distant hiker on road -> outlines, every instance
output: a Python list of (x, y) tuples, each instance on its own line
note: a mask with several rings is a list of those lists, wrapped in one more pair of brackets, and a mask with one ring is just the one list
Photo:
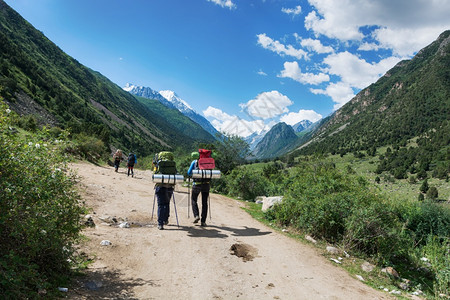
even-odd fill
[(119, 164), (120, 166), (120, 161), (124, 159), (123, 158), (122, 151), (119, 149), (117, 149), (117, 150), (113, 156), (114, 164), (115, 168), (115, 172), (118, 172)]
[[(201, 226), (206, 226), (206, 221), (208, 210), (208, 202), (210, 187), (210, 179), (198, 178), (193, 178), (193, 184), (191, 198), (193, 214), (194, 214), (194, 223), (201, 221)], [(211, 159), (214, 165), (214, 161), (211, 157), (211, 151), (209, 150), (199, 149), (199, 152), (193, 152), (191, 155), (194, 160), (193, 160), (187, 173), (188, 177), (192, 177), (194, 170), (205, 169), (214, 169), (214, 166), (209, 166)], [(202, 209), (201, 218), (200, 220), (199, 208), (197, 203), (198, 197), (201, 192), (202, 196)], [(208, 163), (204, 165), (204, 161), (208, 161)]]
[(129, 176), (131, 171), (131, 174), (133, 178), (134, 176), (134, 165), (137, 164), (137, 160), (136, 155), (132, 152), (130, 152), (127, 159), (127, 165), (128, 171), (127, 176)]

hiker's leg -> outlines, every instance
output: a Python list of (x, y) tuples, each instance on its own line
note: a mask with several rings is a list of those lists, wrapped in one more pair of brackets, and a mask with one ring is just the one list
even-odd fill
[(167, 219), (168, 217), (168, 210), (169, 204), (170, 199), (167, 199), (168, 194), (167, 192), (167, 188), (163, 187), (157, 187), (155, 191), (157, 197), (158, 203), (158, 225), (162, 226)]
[(202, 203), (202, 207), (201, 222), (204, 223), (206, 222), (208, 210), (208, 201), (210, 186), (209, 184), (203, 184), (201, 185)]
[(194, 217), (198, 217), (199, 215), (199, 210), (197, 202), (198, 197), (201, 190), (201, 188), (197, 185), (193, 185), (192, 190), (191, 197), (192, 209)]
[(164, 220), (168, 222), (168, 218), (170, 217), (170, 201), (171, 201), (173, 196), (174, 188), (167, 188), (167, 197), (168, 201), (167, 206), (167, 218)]

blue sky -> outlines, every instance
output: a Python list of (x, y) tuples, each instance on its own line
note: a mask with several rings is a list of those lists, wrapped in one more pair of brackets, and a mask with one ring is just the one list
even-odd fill
[(401, 59), (410, 58), (419, 50), (435, 40), (442, 31), (450, 29), (450, 1), (444, 0), (204, 0), (5, 0), (8, 4), (64, 51), (88, 67), (101, 73), (122, 88), (127, 83), (149, 87), (155, 90), (173, 90), (195, 110), (206, 117), (218, 130), (242, 136), (268, 129), (281, 120), (292, 125), (304, 119), (315, 121), (330, 114), (351, 99), (360, 90), (374, 82)]

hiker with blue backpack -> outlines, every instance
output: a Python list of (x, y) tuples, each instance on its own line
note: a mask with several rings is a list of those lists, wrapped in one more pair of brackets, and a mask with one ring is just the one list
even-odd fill
[(127, 161), (127, 167), (128, 169), (127, 176), (129, 176), (131, 171), (132, 178), (133, 176), (134, 178), (134, 165), (137, 164), (137, 158), (135, 154), (131, 151), (128, 156)]
[[(210, 175), (215, 166), (214, 160), (211, 156), (212, 150), (199, 149), (199, 152), (192, 152), (191, 157), (195, 160), (193, 160), (187, 173), (188, 177), (193, 177), (193, 184), (191, 198), (192, 207), (194, 218), (194, 222), (195, 224), (201, 221), (201, 225), (202, 227), (206, 226), (206, 220), (208, 212), (208, 203), (210, 188), (210, 181), (212, 177)], [(201, 219), (200, 217), (198, 203), (197, 203), (200, 192), (202, 195), (202, 206)], [(192, 176), (195, 174), (201, 174), (201, 176)]]

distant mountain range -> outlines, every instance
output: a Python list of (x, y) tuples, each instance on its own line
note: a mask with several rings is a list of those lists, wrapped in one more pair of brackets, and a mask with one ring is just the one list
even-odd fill
[[(309, 142), (301, 146), (301, 153), (312, 153), (321, 152), (344, 153), (372, 149), (370, 148), (391, 145), (405, 145), (408, 140), (426, 134), (431, 131), (438, 132), (446, 128), (450, 118), (450, 30), (441, 34), (436, 41), (418, 52), (413, 59), (401, 61), (377, 81), (361, 91), (350, 101), (330, 116), (322, 121), (321, 126), (317, 127), (304, 142)], [(448, 143), (450, 136), (449, 132), (442, 132), (444, 143)]]
[(311, 121), (307, 120), (302, 120), (291, 127), (293, 128), (295, 132), (300, 133), (298, 132), (302, 132), (310, 128), (310, 127), (313, 123)]
[(290, 146), (294, 141), (298, 140), (298, 137), (295, 132), (292, 126), (290, 126), (283, 122), (281, 122), (272, 127), (264, 136), (261, 140), (252, 151), (252, 155), (257, 158), (273, 158), (284, 154), (291, 149)]
[(169, 90), (165, 90), (157, 92), (148, 87), (137, 86), (130, 83), (127, 83), (123, 89), (131, 94), (149, 99), (154, 99), (159, 101), (167, 107), (172, 108), (179, 110), (182, 114), (188, 117), (199, 125), (213, 136), (216, 136), (218, 132), (210, 123), (207, 119), (195, 112), (186, 101), (177, 96), (175, 92)]
[(155, 103), (145, 103), (116, 85), (102, 75), (82, 65), (64, 52), (12, 9), (2, 0), (0, 0), (0, 94), (8, 103), (11, 109), (22, 115), (34, 117), (40, 125), (56, 126), (65, 129), (70, 129), (72, 136), (83, 135), (94, 136), (100, 139), (111, 149), (120, 148), (126, 151), (133, 150), (141, 156), (151, 155), (162, 150), (170, 150), (180, 147), (186, 148), (195, 147), (200, 143), (215, 141), (214, 137), (189, 118), (183, 115), (176, 109), (166, 110), (163, 114), (154, 111)]
[(397, 157), (397, 161), (391, 157), (391, 161), (381, 164), (380, 171), (388, 165), (402, 165), (402, 168), (397, 167), (397, 173), (403, 176), (408, 168), (412, 173), (417, 168), (427, 169), (437, 165), (442, 169), (450, 169), (448, 155), (450, 148), (450, 31), (445, 31), (431, 44), (418, 52), (414, 59), (401, 61), (376, 82), (361, 91), (350, 101), (330, 116), (313, 124), (301, 122), (293, 126), (294, 131), (303, 130), (296, 139), (286, 125), (272, 128), (254, 149), (253, 153), (256, 158), (272, 158), (289, 153), (295, 156), (303, 154), (324, 153), (339, 153), (343, 155), (349, 152), (357, 154), (361, 151), (374, 154), (377, 147), (388, 146), (394, 147), (393, 157)]

